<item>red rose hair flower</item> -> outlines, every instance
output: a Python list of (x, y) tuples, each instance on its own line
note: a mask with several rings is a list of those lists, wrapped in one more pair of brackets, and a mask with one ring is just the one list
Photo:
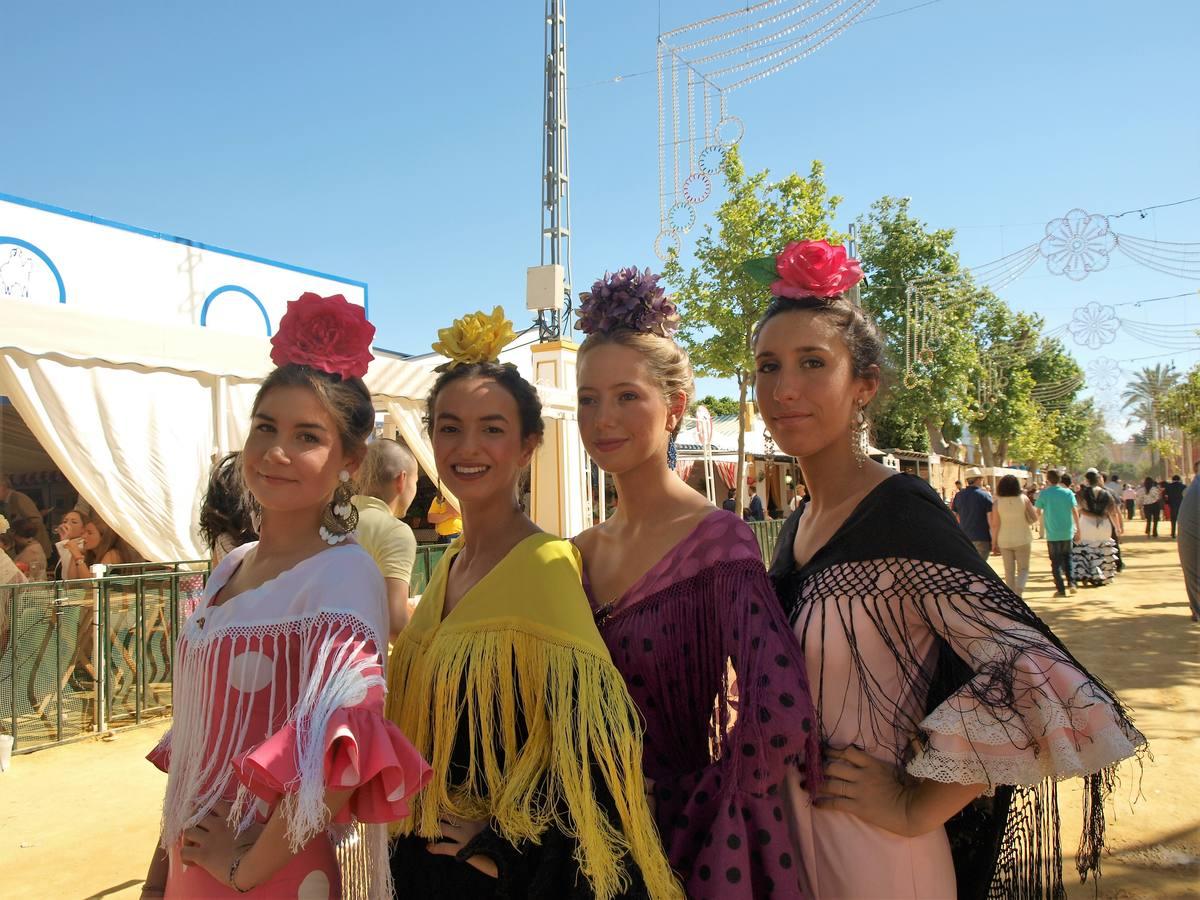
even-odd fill
[(345, 378), (365, 376), (373, 356), (369, 349), (377, 329), (366, 320), (364, 309), (348, 302), (342, 294), (325, 297), (307, 291), (297, 299), (288, 303), (277, 332), (271, 338), (271, 359), (278, 367), (290, 364), (303, 365)]
[(776, 257), (751, 260), (745, 264), (746, 271), (757, 280), (770, 286), (773, 296), (797, 299), (808, 297), (827, 298), (843, 294), (863, 279), (864, 275), (859, 261), (848, 256), (845, 247), (831, 244), (824, 240), (810, 240), (789, 243)]

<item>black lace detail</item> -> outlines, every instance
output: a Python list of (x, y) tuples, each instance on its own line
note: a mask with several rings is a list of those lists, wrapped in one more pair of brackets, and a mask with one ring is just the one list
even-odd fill
[[(947, 823), (961, 898), (1064, 897), (1055, 778), (1086, 776), (1084, 829), (1076, 863), (1082, 879), (1099, 871), (1104, 838), (1103, 802), (1115, 782), (1114, 754), (1104, 747), (1070, 746), (1071, 723), (1086, 718), (1099, 704), (1115, 725), (1106, 736), (1116, 746), (1144, 752), (1144, 742), (1117, 696), (1082, 666), (1038, 616), (982, 561), (938, 497), (919, 479), (898, 475), (875, 488), (806, 567), (797, 569), (790, 553), (802, 507), (786, 523), (771, 573), (778, 595), (810, 658), (817, 655), (819, 672), (811, 686), (822, 727), (840, 721), (845, 683), (834, 680), (827, 700), (824, 646), (843, 641), (850, 656), (850, 683), (861, 691), (860, 729), (884, 746), (897, 746), (896, 764), (909, 763), (907, 735), (928, 752), (931, 738), (921, 727), (936, 709), (952, 735), (957, 727), (975, 759), (945, 760), (944, 781), (987, 781), (994, 791), (970, 805)], [(1007, 743), (1027, 761), (1020, 772), (1006, 771), (1002, 762), (980, 756), (970, 736), (985, 728), (989, 744)], [(1105, 760), (1098, 771), (1061, 772), (1052, 770), (1045, 742), (1054, 739), (1085, 763), (1091, 757)], [(877, 657), (881, 648), (897, 662), (893, 673), (872, 672), (863, 650)], [(1050, 716), (1022, 714), (1035, 709)]]

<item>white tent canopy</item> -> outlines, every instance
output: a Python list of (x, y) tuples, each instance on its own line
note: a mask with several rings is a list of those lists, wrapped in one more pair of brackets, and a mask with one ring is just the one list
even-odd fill
[[(197, 513), (214, 456), (240, 447), (245, 438), (251, 404), (259, 384), (271, 370), (268, 340), (184, 325), (154, 324), (115, 319), (76, 307), (0, 300), (0, 394), (5, 394), (56, 465), (104, 519), (148, 559), (182, 559), (203, 556), (196, 528)], [(376, 358), (365, 380), (379, 408), (388, 408), (424, 468), (432, 471), (432, 456), (419, 421), (423, 400), (432, 382), (431, 367), (392, 358)]]

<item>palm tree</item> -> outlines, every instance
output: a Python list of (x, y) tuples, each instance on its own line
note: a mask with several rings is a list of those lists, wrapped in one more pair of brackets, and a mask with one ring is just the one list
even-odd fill
[[(1130, 415), (1130, 420), (1139, 420), (1147, 426), (1149, 441), (1160, 440), (1163, 436), (1161, 405), (1169, 392), (1179, 381), (1180, 375), (1171, 364), (1165, 365), (1159, 363), (1152, 368), (1145, 367), (1129, 381), (1122, 395), (1123, 407)], [(1158, 464), (1158, 454), (1151, 446), (1151, 464), (1154, 469)]]

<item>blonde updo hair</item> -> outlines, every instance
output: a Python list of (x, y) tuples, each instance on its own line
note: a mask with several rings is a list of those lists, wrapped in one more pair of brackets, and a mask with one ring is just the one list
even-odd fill
[[(606, 345), (617, 345), (634, 350), (644, 359), (651, 378), (658, 384), (665, 401), (669, 404), (674, 394), (683, 393), (685, 411), (695, 393), (694, 374), (687, 352), (672, 339), (649, 333), (620, 328), (610, 331), (597, 331), (590, 334), (583, 342), (578, 352), (580, 360), (592, 349)], [(682, 425), (682, 415), (671, 433), (677, 437)]]

